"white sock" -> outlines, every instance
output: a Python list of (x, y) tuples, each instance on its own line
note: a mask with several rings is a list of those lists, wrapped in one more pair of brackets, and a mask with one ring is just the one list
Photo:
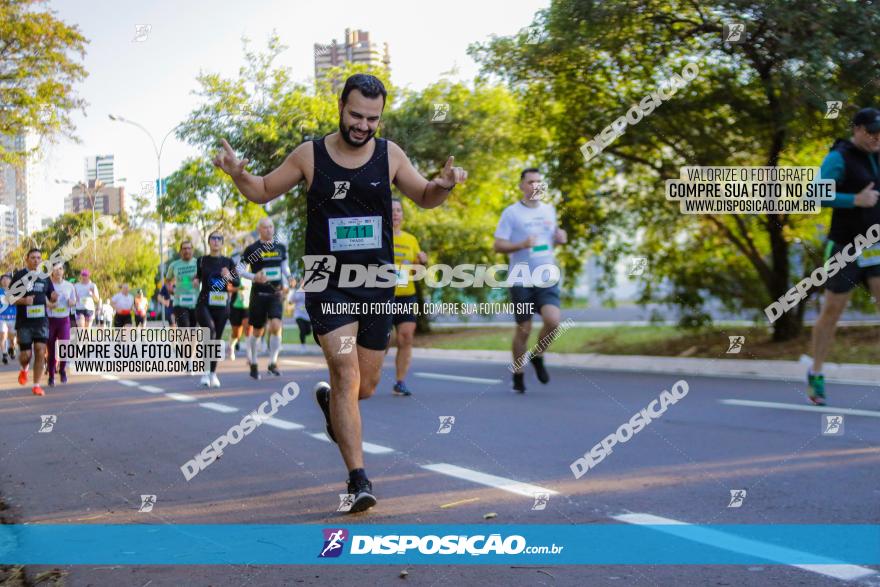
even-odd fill
[(248, 336), (246, 344), (247, 357), (249, 364), (255, 364), (256, 360), (257, 352), (257, 339), (253, 336)]
[(278, 335), (270, 335), (269, 340), (270, 360), (270, 364), (277, 364), (278, 356), (280, 351), (281, 345), (281, 337)]

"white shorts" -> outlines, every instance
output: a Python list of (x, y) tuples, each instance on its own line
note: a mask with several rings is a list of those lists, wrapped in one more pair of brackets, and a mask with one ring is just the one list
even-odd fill
[(12, 320), (0, 319), (0, 333), (5, 334), (11, 332), (15, 332), (15, 321), (13, 318)]

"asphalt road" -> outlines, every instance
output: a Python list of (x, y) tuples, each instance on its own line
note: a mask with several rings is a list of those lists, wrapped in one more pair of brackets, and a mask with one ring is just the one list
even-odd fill
[[(366, 469), (380, 503), (372, 511), (352, 516), (336, 512), (346, 475), (336, 447), (322, 438), (323, 418), (309, 390), (327, 374), (320, 357), (288, 356), (282, 359), (283, 377), (252, 382), (242, 360), (221, 363), (222, 389), (198, 389), (196, 377), (78, 377), (38, 398), (16, 383), (14, 367), (0, 367), (0, 492), (9, 508), (4, 514), (15, 523), (406, 524), (620, 524), (656, 516), (688, 523), (717, 524), (879, 523), (880, 399), (877, 386), (829, 385), (829, 398), (835, 408), (864, 410), (846, 413), (843, 435), (822, 435), (822, 409), (805, 410), (801, 384), (688, 376), (689, 394), (578, 480), (568, 466), (681, 377), (551, 368), (552, 382), (542, 386), (529, 371), (526, 395), (511, 394), (505, 365), (461, 360), (415, 359), (409, 383), (415, 394), (411, 398), (392, 397), (393, 358), (388, 358), (377, 395), (361, 404), (367, 448)], [(769, 564), (750, 566), (616, 566), (516, 568), (509, 566), (412, 566), (403, 580), (400, 566), (212, 566), (63, 566), (64, 585), (232, 585), (386, 585), (401, 581), (418, 585), (838, 585), (843, 572), (854, 573), (847, 584), (880, 585), (876, 569), (809, 569)], [(289, 381), (298, 383), (302, 394), (187, 483), (179, 467)], [(545, 510), (533, 510), (535, 487), (553, 491)], [(139, 512), (142, 493), (157, 495), (153, 512)], [(51, 433), (38, 433), (42, 415), (57, 416)], [(747, 490), (742, 507), (729, 507), (731, 490)], [(437, 434), (443, 416), (456, 417), (449, 434)], [(31, 577), (48, 568), (29, 567)], [(747, 402), (776, 402), (779, 407)]]

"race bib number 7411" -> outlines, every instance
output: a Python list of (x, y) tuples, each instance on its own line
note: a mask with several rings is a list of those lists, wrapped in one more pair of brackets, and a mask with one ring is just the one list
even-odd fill
[(329, 218), (328, 222), (330, 246), (331, 252), (353, 250), (382, 248), (381, 217), (377, 216), (364, 217)]

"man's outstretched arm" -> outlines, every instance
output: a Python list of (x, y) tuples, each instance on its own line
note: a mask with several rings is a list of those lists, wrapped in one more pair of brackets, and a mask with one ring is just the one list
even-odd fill
[(467, 173), (462, 167), (454, 167), (454, 156), (449, 157), (444, 168), (438, 177), (430, 181), (426, 180), (414, 167), (402, 149), (394, 143), (389, 142), (389, 154), (396, 164), (396, 173), (393, 181), (400, 191), (422, 208), (433, 208), (439, 206), (445, 201), (456, 184), (465, 182), (467, 178)]
[(230, 176), (239, 190), (249, 201), (260, 204), (264, 204), (287, 192), (299, 183), (304, 177), (301, 164), (304, 149), (308, 148), (308, 143), (304, 143), (297, 147), (285, 160), (280, 166), (265, 176), (259, 176), (251, 174), (244, 169), (249, 159), (239, 159), (226, 140), (221, 138), (222, 148), (213, 161), (214, 165), (220, 168)]

